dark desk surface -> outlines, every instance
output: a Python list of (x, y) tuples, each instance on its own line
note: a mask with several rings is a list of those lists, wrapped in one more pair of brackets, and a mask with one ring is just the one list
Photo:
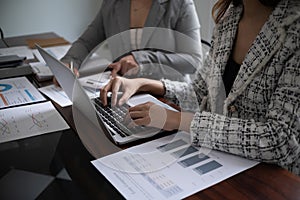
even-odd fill
[[(37, 193), (37, 199), (123, 199), (119, 192), (94, 168), (90, 161), (94, 159), (85, 148), (77, 135), (73, 130), (74, 126), (72, 118), (71, 107), (62, 108), (54, 104), (62, 115), (72, 128), (68, 130), (38, 136), (0, 144), (0, 199), (6, 199), (5, 194), (19, 194), (20, 199), (26, 199)], [(256, 166), (207, 189), (199, 192), (186, 199), (292, 199), (300, 199), (300, 177), (294, 175), (286, 170), (274, 165), (270, 165), (262, 163)], [(24, 39), (41, 35), (35, 35), (33, 36), (25, 36), (6, 39), (11, 46), (24, 45)], [(50, 33), (42, 34), (45, 38), (58, 36), (56, 34)], [(46, 177), (50, 180), (46, 186), (41, 187), (43, 181)], [(25, 195), (20, 197), (21, 193)]]

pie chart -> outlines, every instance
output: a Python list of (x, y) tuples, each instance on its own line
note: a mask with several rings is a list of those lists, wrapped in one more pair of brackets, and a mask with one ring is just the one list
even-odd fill
[(12, 85), (6, 84), (0, 84), (0, 92), (5, 92), (11, 89), (12, 87)]

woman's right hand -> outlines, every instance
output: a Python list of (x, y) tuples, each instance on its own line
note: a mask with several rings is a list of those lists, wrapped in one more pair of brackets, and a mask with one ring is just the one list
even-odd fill
[[(139, 81), (135, 79), (129, 79), (121, 77), (114, 77), (113, 76), (107, 85), (100, 89), (100, 98), (104, 106), (106, 106), (108, 102), (107, 103), (107, 98), (108, 92), (112, 92), (111, 101), (111, 105), (114, 106), (118, 103), (119, 104), (117, 105), (122, 105), (134, 94), (139, 90), (140, 86), (140, 81)], [(121, 98), (120, 97), (119, 102), (117, 102), (117, 100), (118, 92), (121, 91), (122, 89), (123, 94)]]
[[(145, 92), (150, 93), (156, 95), (163, 95), (164, 93), (164, 88), (163, 84), (159, 81), (148, 79), (143, 78), (129, 79), (122, 77), (118, 77), (118, 76), (112, 78), (107, 85), (100, 89), (100, 98), (104, 106), (108, 105), (107, 104), (107, 96), (108, 92), (112, 92), (111, 101), (111, 105), (114, 106), (118, 104), (120, 106), (124, 104), (131, 96), (138, 92)], [(123, 93), (121, 97), (117, 103), (118, 92), (122, 91)]]

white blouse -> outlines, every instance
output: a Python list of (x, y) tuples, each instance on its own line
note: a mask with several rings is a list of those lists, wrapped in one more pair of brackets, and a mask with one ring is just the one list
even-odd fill
[(133, 50), (140, 49), (141, 45), (141, 42), (143, 30), (142, 28), (134, 28), (130, 29), (130, 38), (131, 46)]

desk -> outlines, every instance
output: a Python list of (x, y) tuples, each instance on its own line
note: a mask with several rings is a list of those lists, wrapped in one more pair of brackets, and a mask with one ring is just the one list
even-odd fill
[[(20, 46), (27, 45), (26, 40), (27, 39), (37, 38), (42, 39), (56, 38), (60, 37), (56, 34), (52, 32), (48, 32), (46, 33), (37, 34), (25, 35), (20, 36), (5, 38), (5, 40), (6, 44), (10, 47), (15, 46)], [(1, 40), (0, 41), (0, 48), (4, 48), (6, 47), (5, 43)]]
[[(93, 167), (90, 161), (94, 159), (85, 148), (76, 134), (72, 117), (71, 107), (63, 108), (54, 103), (55, 106), (69, 124), (71, 129), (61, 132), (57, 132), (11, 142), (0, 144), (0, 184), (9, 172), (15, 172), (20, 170), (37, 174), (42, 174), (55, 178), (40, 194), (37, 199), (123, 199), (119, 192)], [(246, 171), (232, 177), (224, 181), (205, 190), (199, 192), (187, 198), (191, 200), (202, 199), (300, 199), (300, 177), (294, 175), (286, 170), (277, 166), (262, 163)], [(38, 35), (26, 36), (5, 39), (12, 46), (25, 45), (25, 39), (35, 37)], [(42, 34), (45, 38), (58, 36), (53, 33)], [(58, 175), (66, 170), (69, 176), (64, 176)], [(15, 192), (13, 187), (10, 192)]]

